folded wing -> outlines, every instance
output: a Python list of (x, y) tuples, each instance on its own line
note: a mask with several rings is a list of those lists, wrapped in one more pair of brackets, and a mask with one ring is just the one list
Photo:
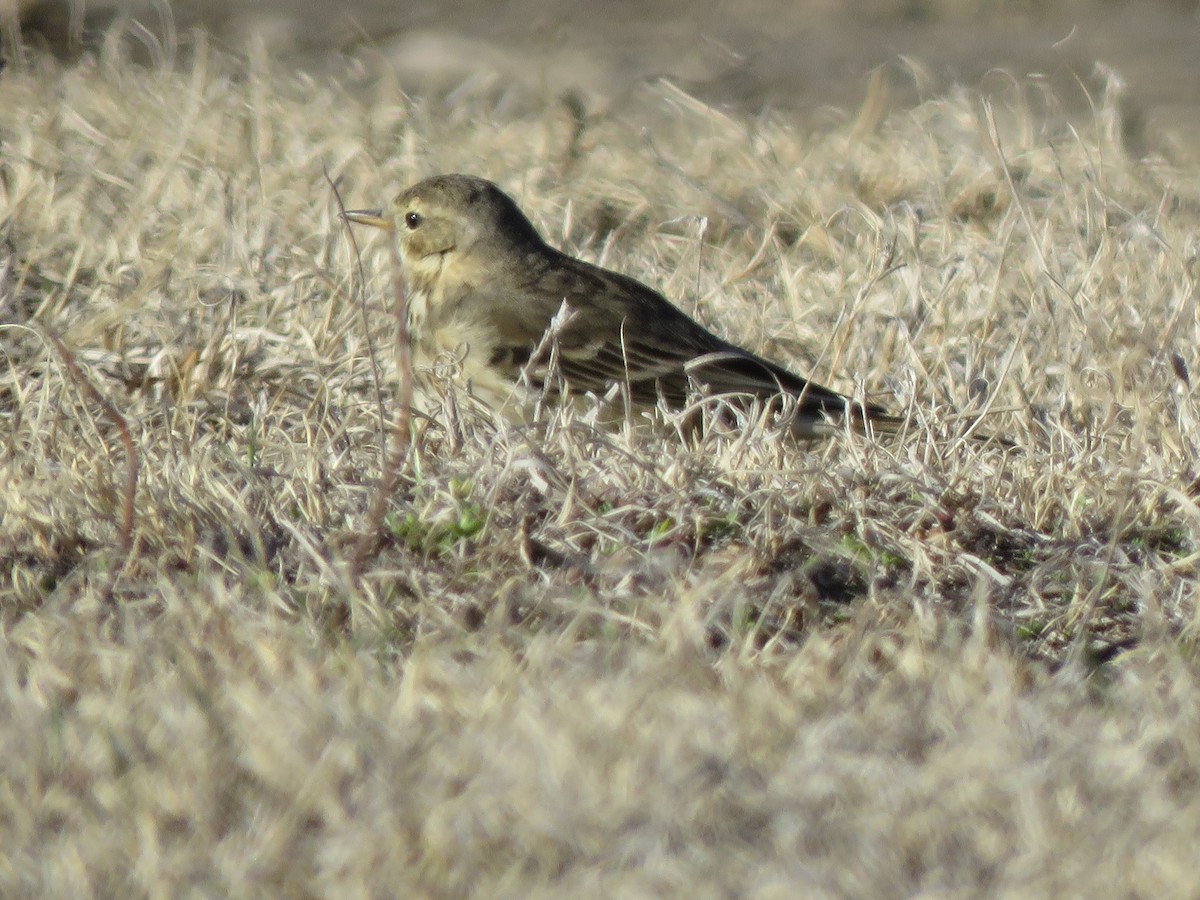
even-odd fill
[(876, 404), (858, 405), (847, 398), (715, 336), (654, 291), (635, 280), (562, 255), (555, 265), (537, 273), (528, 290), (531, 297), (554, 298), (555, 311), (538, 310), (544, 324), (564, 301), (573, 314), (555, 336), (559, 368), (571, 390), (604, 393), (613, 382), (626, 385), (634, 402), (654, 404), (661, 395), (671, 406), (680, 407), (686, 403), (694, 382), (714, 394), (743, 396), (766, 402), (785, 393), (798, 399), (800, 416), (839, 418), (849, 409), (859, 421), (864, 417), (884, 426), (897, 421)]

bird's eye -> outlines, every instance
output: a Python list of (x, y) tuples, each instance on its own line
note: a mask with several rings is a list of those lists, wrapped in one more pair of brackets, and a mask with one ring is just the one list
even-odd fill
[(418, 212), (409, 211), (404, 217), (405, 226), (410, 230), (414, 230), (419, 227), (422, 221), (422, 217)]

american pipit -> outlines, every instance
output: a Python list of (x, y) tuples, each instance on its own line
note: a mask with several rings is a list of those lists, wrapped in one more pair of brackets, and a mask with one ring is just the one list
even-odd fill
[[(673, 409), (685, 408), (695, 385), (735, 403), (773, 404), (792, 417), (792, 431), (801, 438), (819, 437), (837, 430), (849, 415), (852, 426), (894, 432), (902, 422), (873, 403), (861, 404), (717, 337), (649, 287), (632, 278), (580, 261), (549, 246), (511, 198), (492, 182), (459, 174), (430, 177), (399, 194), (390, 210), (348, 210), (346, 219), (396, 232), (407, 290), (416, 371), (448, 360), (472, 394), (494, 408), (510, 402), (523, 372), (539, 388), (552, 355), (568, 391), (604, 394), (614, 383), (623, 386), (634, 404), (652, 405), (662, 399)], [(569, 313), (557, 322), (551, 341), (546, 337), (564, 304)]]

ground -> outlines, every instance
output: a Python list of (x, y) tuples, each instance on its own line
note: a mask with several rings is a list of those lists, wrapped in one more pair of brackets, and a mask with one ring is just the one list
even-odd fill
[[(1005, 91), (952, 85), (912, 105), (889, 104), (865, 81), (858, 106), (816, 114), (724, 103), (681, 78), (643, 79), (605, 97), (496, 74), (425, 90), (385, 54), (359, 48), (323, 60), (318, 73), (188, 31), (168, 49), (121, 28), (75, 57), (28, 46), (0, 74), (0, 736), (0, 893), (16, 896), (1192, 896), (1200, 815), (1200, 670), (1194, 645), (1200, 519), (1195, 390), (1200, 173), (1176, 140), (1130, 126), (1127, 83), (1113, 74), (1094, 85), (1093, 109), (1052, 116), (1036, 83), (1016, 74)], [(349, 235), (336, 205), (370, 206), (433, 171), (471, 171), (502, 183), (554, 245), (652, 283), (715, 331), (848, 393), (862, 393), (908, 416), (907, 434), (799, 444), (769, 420), (685, 437), (670, 418), (597, 428), (593, 408), (536, 407), (521, 428), (461, 404), (457, 416), (421, 423), (386, 498), (381, 538), (358, 555), (395, 432), (397, 385), (389, 258), (383, 236)]]

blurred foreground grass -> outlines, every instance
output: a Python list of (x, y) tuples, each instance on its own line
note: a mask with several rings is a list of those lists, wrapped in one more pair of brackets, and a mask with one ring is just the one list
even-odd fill
[[(177, 72), (130, 66), (115, 34), (102, 52), (67, 66), (37, 54), (0, 74), (0, 735), (0, 893), (16, 896), (636, 896), (1191, 895), (1200, 804), (1200, 691), (1193, 640), (1197, 567), (1196, 278), (1200, 208), (1197, 173), (1123, 151), (1115, 107), (1100, 96), (1095, 121), (1074, 129), (1036, 119), (1021, 84), (991, 106), (962, 91), (891, 117), (873, 107), (802, 130), (775, 118), (731, 119), (666, 83), (647, 84), (602, 114), (535, 92), (468, 82), (449, 95), (405, 96), (387, 75), (352, 61), (323, 81), (195, 47)], [(376, 242), (355, 262), (322, 168), (352, 205), (371, 205), (433, 171), (474, 171), (506, 186), (556, 245), (649, 281), (722, 333), (846, 391), (864, 390), (912, 418), (907, 440), (794, 445), (766, 424), (688, 444), (664, 429), (595, 430), (585, 412), (543, 409), (528, 429), (483, 420), (465, 403), (458, 421), (428, 423), (390, 504), (388, 537), (356, 583), (347, 567), (394, 414), (387, 257)], [(115, 423), (82, 391), (40, 329), (51, 328), (127, 423), (141, 463), (131, 550), (120, 537), (124, 451)], [(978, 410), (1023, 449), (1007, 455), (963, 440), (955, 413)]]

